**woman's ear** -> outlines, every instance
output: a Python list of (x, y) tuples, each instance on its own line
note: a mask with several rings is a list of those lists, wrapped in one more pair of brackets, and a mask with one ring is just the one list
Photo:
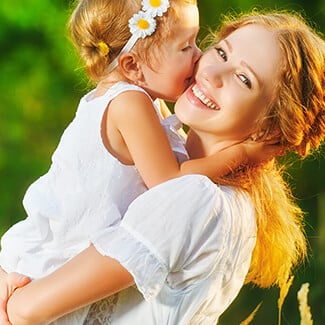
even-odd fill
[(119, 61), (119, 66), (120, 70), (125, 77), (129, 80), (135, 83), (143, 79), (143, 76), (141, 66), (138, 60), (137, 56), (132, 53), (128, 52), (121, 55)]

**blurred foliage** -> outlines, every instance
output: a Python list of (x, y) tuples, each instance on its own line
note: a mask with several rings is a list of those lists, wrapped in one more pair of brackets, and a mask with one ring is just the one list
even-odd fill
[[(0, 171), (0, 230), (1, 234), (12, 224), (24, 218), (25, 213), (21, 202), (27, 186), (48, 170), (51, 155), (59, 140), (61, 134), (74, 115), (79, 99), (89, 88), (78, 59), (67, 37), (66, 24), (70, 12), (71, 2), (62, 0), (1, 0), (0, 5), (0, 43), (1, 47), (0, 60)], [(315, 324), (325, 324), (325, 200), (324, 149), (314, 157), (303, 162), (299, 161), (293, 156), (289, 158), (288, 180), (300, 205), (306, 212), (306, 230), (310, 244), (310, 258), (297, 272), (294, 283), (284, 304), (282, 315), (282, 324), (300, 324), (296, 294), (302, 283), (310, 282), (309, 301)], [(215, 28), (218, 24), (220, 14), (230, 10), (241, 11), (254, 8), (293, 9), (303, 13), (309, 19), (324, 33), (325, 29), (325, 2), (321, 0), (280, 1), (264, 0), (229, 0), (225, 1), (199, 0), (201, 23), (201, 34), (205, 35), (209, 27)], [(265, 290), (246, 286), (236, 300), (221, 318), (220, 325), (240, 324), (262, 300), (262, 305), (252, 324), (272, 325), (277, 323), (277, 300), (279, 292), (276, 288)]]

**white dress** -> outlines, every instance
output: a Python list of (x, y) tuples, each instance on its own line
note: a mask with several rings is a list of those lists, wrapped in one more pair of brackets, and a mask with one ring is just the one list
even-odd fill
[[(25, 195), (23, 202), (27, 215), (26, 219), (16, 224), (6, 232), (1, 241), (0, 265), (8, 272), (16, 271), (27, 275), (33, 278), (38, 278), (50, 273), (84, 249), (89, 246), (91, 237), (106, 227), (119, 223), (129, 205), (136, 197), (147, 189), (135, 167), (124, 165), (108, 152), (103, 144), (101, 136), (101, 127), (103, 115), (109, 102), (120, 93), (129, 90), (145, 91), (136, 86), (122, 82), (114, 85), (103, 96), (94, 98), (93, 91), (84, 96), (81, 100), (74, 119), (64, 132), (59, 144), (52, 157), (52, 163), (48, 172), (29, 187)], [(177, 120), (172, 116), (161, 122), (180, 161), (186, 159), (187, 155), (183, 145), (184, 139), (175, 131)]]
[(252, 252), (256, 241), (256, 226), (254, 210), (250, 199), (246, 193), (229, 187), (214, 185), (206, 176), (188, 175), (154, 187), (140, 196), (131, 204), (120, 225), (104, 229), (100, 235), (93, 238), (92, 242), (100, 253), (117, 259), (134, 277), (136, 285), (123, 291), (118, 294), (65, 316), (59, 320), (57, 324), (74, 325), (80, 324), (105, 325), (216, 325), (220, 316), (228, 307), (235, 298), (243, 285), (250, 264)]

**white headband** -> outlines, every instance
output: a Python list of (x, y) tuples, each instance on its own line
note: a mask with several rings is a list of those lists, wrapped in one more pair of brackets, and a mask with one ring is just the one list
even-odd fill
[(169, 0), (142, 0), (142, 9), (138, 12), (133, 15), (129, 20), (129, 28), (132, 35), (116, 58), (109, 64), (106, 71), (109, 73), (117, 67), (119, 58), (122, 54), (130, 51), (136, 43), (138, 39), (142, 38), (142, 39), (153, 34), (156, 29), (156, 22), (155, 17), (160, 16), (160, 17), (166, 12), (170, 5)]

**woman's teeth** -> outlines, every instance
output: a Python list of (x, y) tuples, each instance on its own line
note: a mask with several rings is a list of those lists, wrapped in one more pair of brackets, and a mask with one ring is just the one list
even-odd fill
[(197, 86), (198, 85), (194, 85), (192, 88), (193, 93), (195, 97), (196, 97), (205, 105), (209, 108), (214, 109), (218, 109), (217, 105), (204, 95), (201, 91)]

